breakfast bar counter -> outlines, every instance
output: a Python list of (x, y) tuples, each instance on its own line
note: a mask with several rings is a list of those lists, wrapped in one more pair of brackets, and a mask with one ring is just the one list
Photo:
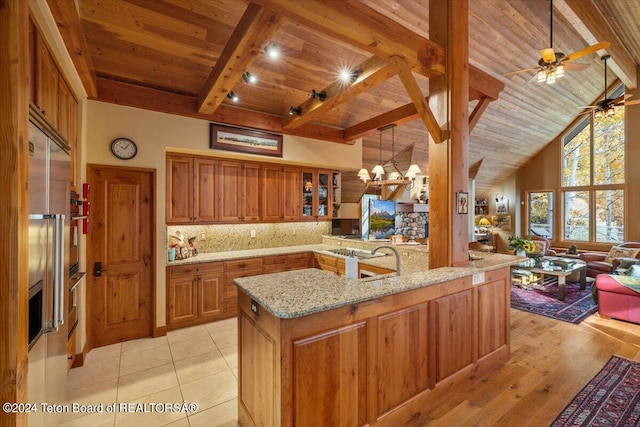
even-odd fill
[(447, 391), (448, 385), (501, 366), (510, 356), (509, 268), (521, 258), (508, 255), (488, 254), (481, 260), (470, 262), (467, 267), (448, 267), (352, 281), (321, 270), (309, 269), (235, 279), (238, 288), (239, 378), (238, 419), (241, 426), (348, 425), (405, 425), (429, 407), (429, 402)]

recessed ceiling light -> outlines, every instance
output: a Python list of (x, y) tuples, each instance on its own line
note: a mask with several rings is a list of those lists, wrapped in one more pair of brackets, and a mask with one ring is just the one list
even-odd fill
[(343, 82), (349, 83), (353, 83), (357, 79), (359, 75), (359, 71), (357, 70), (342, 69), (339, 74), (340, 78)]
[(243, 80), (247, 83), (252, 83), (252, 84), (257, 82), (257, 80), (256, 76), (247, 71), (242, 76)]
[(269, 43), (264, 49), (266, 54), (271, 58), (277, 58), (279, 55), (279, 51), (278, 46), (273, 43)]
[(239, 99), (237, 95), (232, 91), (227, 94), (227, 98), (228, 98), (234, 102), (237, 102)]

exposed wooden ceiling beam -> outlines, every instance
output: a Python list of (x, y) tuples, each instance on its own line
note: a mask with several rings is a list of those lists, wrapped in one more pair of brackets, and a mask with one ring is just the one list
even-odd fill
[(414, 104), (410, 103), (357, 124), (345, 129), (344, 134), (345, 139), (350, 140), (362, 137), (371, 133), (381, 127), (391, 124), (400, 125), (414, 120), (419, 117), (418, 113)]
[(253, 62), (271, 37), (280, 27), (284, 22), (284, 18), (278, 14), (253, 3), (250, 3), (222, 52), (207, 80), (199, 96), (197, 112), (205, 114), (213, 114), (231, 90), (238, 82), (242, 75)]
[(361, 94), (382, 83), (395, 74), (395, 70), (394, 66), (375, 56), (371, 56), (352, 71), (357, 71), (358, 75), (353, 83), (338, 80), (332, 83), (321, 91), (325, 91), (326, 97), (323, 102), (318, 98), (311, 98), (298, 106), (302, 112), (300, 116), (296, 115), (285, 115), (283, 118), (283, 127), (286, 129), (293, 129), (319, 117), (331, 109)]
[(306, 124), (294, 130), (283, 130), (281, 116), (279, 116), (223, 105), (219, 106), (213, 115), (198, 113), (196, 109), (198, 98), (170, 93), (163, 91), (101, 78), (97, 78), (99, 96), (96, 100), (148, 110), (218, 122), (244, 127), (317, 139), (351, 145), (355, 143), (344, 139), (342, 130), (314, 124)]
[(423, 95), (419, 86), (405, 60), (399, 57), (392, 57), (388, 59), (396, 68), (396, 70), (414, 105), (435, 143), (441, 143), (443, 140), (443, 133), (435, 117)]
[(343, 0), (338, 4), (321, 0), (253, 0), (258, 4), (275, 11), (294, 21), (314, 29), (385, 59), (395, 56), (404, 57), (412, 70), (429, 78), (443, 75), (445, 71), (444, 50), (436, 44), (422, 37), (389, 18), (381, 15), (371, 8), (356, 0)]
[(554, 5), (588, 43), (593, 44), (602, 41), (608, 41), (610, 45), (606, 52), (612, 57), (607, 64), (611, 69), (623, 82), (628, 89), (637, 89), (637, 81), (636, 64), (632, 57), (626, 49), (606, 19), (592, 0), (555, 0)]
[(488, 106), (493, 99), (486, 97), (480, 100), (475, 107), (471, 114), (469, 118), (469, 134), (471, 132)]
[(500, 93), (504, 90), (505, 84), (504, 82), (484, 72), (473, 65), (469, 65), (469, 101), (486, 97), (490, 98), (493, 100), (497, 100)]
[(47, 2), (71, 59), (76, 69), (89, 98), (98, 96), (95, 68), (91, 59), (89, 49), (81, 25), (79, 14), (74, 0), (47, 0)]

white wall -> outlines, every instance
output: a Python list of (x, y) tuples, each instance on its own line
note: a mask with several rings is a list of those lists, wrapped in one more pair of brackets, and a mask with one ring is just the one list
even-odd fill
[[(129, 167), (152, 168), (156, 169), (156, 298), (156, 326), (165, 326), (166, 311), (166, 287), (165, 278), (166, 256), (165, 187), (166, 178), (165, 167), (165, 155), (167, 151), (173, 151), (242, 159), (315, 166), (336, 169), (357, 169), (362, 162), (362, 143), (359, 139), (353, 146), (284, 135), (283, 142), (283, 158), (277, 158), (265, 156), (242, 155), (226, 151), (209, 149), (209, 125), (208, 121), (160, 113), (95, 101), (88, 101), (86, 108), (86, 163)], [(117, 159), (110, 153), (110, 144), (116, 137), (125, 137), (134, 140), (138, 147), (138, 154), (134, 159), (127, 161)]]

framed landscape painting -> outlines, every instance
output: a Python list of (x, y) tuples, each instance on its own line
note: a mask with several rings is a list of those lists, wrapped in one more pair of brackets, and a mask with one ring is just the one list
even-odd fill
[(211, 123), (210, 126), (210, 148), (215, 149), (278, 157), (282, 157), (283, 153), (283, 135), (266, 132)]

